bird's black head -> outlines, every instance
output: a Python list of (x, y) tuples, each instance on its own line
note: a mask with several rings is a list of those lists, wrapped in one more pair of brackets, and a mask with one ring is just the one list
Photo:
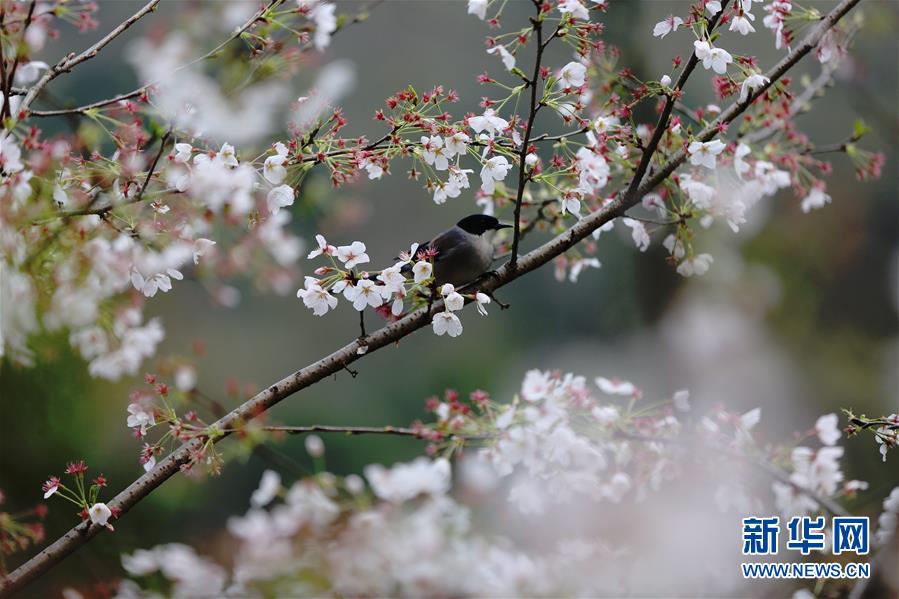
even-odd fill
[(469, 233), (476, 235), (481, 235), (488, 231), (511, 227), (511, 225), (501, 224), (495, 217), (483, 214), (474, 214), (464, 218), (457, 223), (457, 226)]

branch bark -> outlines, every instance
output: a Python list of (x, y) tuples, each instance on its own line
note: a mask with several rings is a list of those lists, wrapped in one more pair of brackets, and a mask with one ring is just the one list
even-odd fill
[[(423, 307), (367, 336), (364, 340), (355, 340), (327, 356), (286, 377), (262, 391), (217, 421), (213, 426), (222, 431), (238, 428), (241, 422), (250, 420), (291, 395), (337, 373), (363, 357), (392, 344), (430, 323), (428, 307)], [(521, 257), (514, 268), (509, 262), (498, 269), (495, 276), (486, 278), (480, 289), (485, 292), (492, 292), (542, 266), (574, 246), (604, 224), (622, 215), (645, 195), (672, 174), (686, 159), (686, 152), (682, 148), (654, 175), (643, 185), (629, 186), (629, 190), (601, 209), (583, 218), (566, 231)], [(735, 103), (721, 113), (716, 121), (698, 135), (697, 139), (707, 141), (717, 134), (719, 124), (732, 122), (761, 94), (817, 45), (823, 35), (861, 0), (842, 0), (791, 52), (766, 74), (770, 82), (752, 93), (744, 101)], [(87, 522), (80, 523), (13, 572), (0, 583), (0, 595), (7, 596), (27, 585), (106, 528)], [(178, 472), (181, 466), (189, 462), (191, 453), (200, 447), (202, 440), (195, 439), (183, 445), (158, 463), (156, 467), (133, 482), (109, 503), (123, 514)], [(439, 299), (433, 303), (437, 310), (442, 309), (443, 301)], [(230, 434), (225, 432), (217, 441)]]

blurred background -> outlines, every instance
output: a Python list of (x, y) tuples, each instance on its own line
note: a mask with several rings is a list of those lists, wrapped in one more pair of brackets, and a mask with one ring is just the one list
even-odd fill
[[(631, 379), (649, 399), (668, 397), (676, 388), (690, 388), (697, 412), (719, 403), (736, 412), (762, 406), (761, 434), (776, 443), (812, 426), (817, 415), (849, 407), (872, 416), (899, 411), (899, 203), (897, 199), (897, 3), (867, 0), (861, 6), (865, 24), (833, 87), (797, 123), (817, 143), (836, 143), (850, 136), (854, 119), (863, 118), (873, 129), (861, 147), (887, 154), (882, 180), (859, 183), (846, 156), (833, 154), (834, 173), (827, 181), (833, 204), (805, 215), (789, 189), (755, 207), (739, 235), (721, 226), (699, 233), (697, 250), (712, 253), (716, 260), (706, 277), (682, 279), (666, 263), (660, 235), (646, 254), (636, 252), (628, 235), (605, 234), (598, 245), (602, 269), (585, 271), (576, 285), (556, 282), (549, 266), (502, 289), (498, 296), (513, 307), (485, 318), (466, 313), (463, 336), (453, 340), (423, 331), (357, 362), (358, 378), (343, 373), (288, 399), (272, 411), (270, 418), (284, 424), (405, 425), (423, 416), (424, 399), (451, 386), (464, 394), (480, 387), (499, 399), (511, 399), (527, 369), (536, 368)], [(32, 506), (49, 474), (60, 474), (66, 461), (82, 458), (110, 480), (110, 496), (143, 472), (137, 461), (138, 444), (124, 425), (131, 381), (112, 384), (92, 379), (64, 336), (44, 342), (35, 368), (0, 367), (0, 482), (10, 508)], [(356, 317), (347, 304), (326, 318), (316, 318), (292, 295), (262, 294), (246, 281), (233, 281), (242, 299), (234, 309), (220, 306), (201, 282), (186, 280), (148, 303), (147, 316), (160, 315), (168, 334), (158, 353), (191, 355), (194, 342), (202, 339), (207, 350), (197, 361), (200, 390), (231, 408), (238, 403), (227, 386), (262, 388), (351, 340), (357, 333)], [(345, 134), (379, 136), (384, 128), (371, 117), (386, 97), (410, 83), (420, 91), (439, 83), (461, 94), (453, 115), (474, 111), (485, 90), (474, 79), (479, 72), (500, 73), (499, 60), (484, 53), (485, 24), (466, 13), (464, 1), (385, 2), (373, 7), (368, 21), (336, 34), (331, 47), (288, 83), (293, 97), (305, 95), (318, 68), (341, 58), (353, 62), (354, 90), (339, 101), (350, 123)], [(220, 477), (199, 481), (177, 476), (132, 510), (112, 534), (85, 546), (30, 591), (38, 594), (67, 585), (85, 586), (120, 575), (119, 553), (174, 540), (209, 547), (229, 515), (243, 512), (263, 470), (274, 464), (256, 455), (230, 461)], [(384, 265), (411, 242), (428, 237), (477, 209), (470, 193), (438, 207), (416, 181), (408, 181), (399, 160), (391, 177), (332, 190), (325, 172), (313, 173), (292, 210), (294, 231), (308, 241), (319, 231), (337, 245), (360, 239), (367, 243), (373, 266)], [(164, 34), (186, 16), (216, 9), (207, 3), (171, 1), (73, 74), (60, 77), (49, 89), (59, 103), (85, 103), (132, 89), (138, 82), (124, 55), (130, 39)], [(686, 14), (687, 2), (611, 2), (604, 39), (622, 49), (624, 60), (642, 79), (656, 79), (670, 71), (670, 56), (689, 52), (689, 35), (682, 32), (649, 43), (653, 24), (670, 14)], [(386, 437), (327, 438), (327, 468), (338, 473), (358, 471), (366, 464), (411, 459), (423, 449), (420, 442)], [(847, 477), (871, 481), (850, 509), (875, 516), (883, 497), (899, 482), (899, 467), (883, 465), (872, 438), (862, 436), (845, 442)], [(79, 36), (67, 29), (44, 50), (43, 59), (52, 64), (66, 50), (83, 48), (141, 5), (130, 0), (100, 3), (100, 30)], [(769, 32), (756, 22), (758, 33), (742, 40), (728, 34), (722, 44), (733, 53), (754, 53), (766, 67), (780, 58)], [(285, 480), (312, 470), (298, 437), (275, 445)], [(230, 30), (227, 13), (254, 10), (256, 2), (218, 2), (222, 20), (207, 27), (209, 49)], [(61, 502), (55, 502), (46, 521), (47, 537), (56, 538), (77, 520)], [(688, 91), (695, 106), (714, 101), (705, 73), (699, 72)], [(530, 3), (508, 4), (502, 20), (508, 28), (524, 22)], [(820, 65), (808, 57), (790, 77), (816, 76)], [(547, 62), (558, 68), (571, 58), (558, 47)], [(338, 13), (355, 13), (362, 3), (338, 2)], [(545, 114), (537, 128), (559, 128), (558, 118)], [(46, 131), (64, 130), (66, 123), (46, 121)], [(530, 250), (543, 240), (536, 234), (523, 244)], [(275, 130), (259, 147), (287, 134)], [(823, 12), (832, 2), (814, 3)]]

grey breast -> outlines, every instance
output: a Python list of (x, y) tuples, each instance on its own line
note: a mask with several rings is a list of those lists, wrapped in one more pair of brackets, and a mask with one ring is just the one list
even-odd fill
[(492, 263), (493, 249), (491, 232), (479, 236), (471, 234), (458, 227), (454, 227), (432, 240), (431, 245), (437, 250), (437, 254), (434, 268), (434, 275), (438, 284), (451, 283), (456, 287), (473, 281), (489, 269)]

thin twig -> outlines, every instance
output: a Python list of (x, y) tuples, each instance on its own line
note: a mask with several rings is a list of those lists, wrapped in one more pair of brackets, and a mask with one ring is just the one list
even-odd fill
[(71, 53), (47, 70), (34, 86), (30, 88), (19, 106), (19, 112), (27, 112), (30, 106), (47, 84), (64, 72), (68, 72), (80, 64), (97, 56), (102, 49), (123, 33), (144, 16), (155, 10), (161, 0), (151, 0), (130, 17), (121, 23), (105, 36), (80, 54)]
[(172, 128), (169, 128), (161, 139), (159, 149), (152, 162), (141, 187), (138, 193), (135, 197), (135, 203), (142, 201), (145, 192), (157, 167), (159, 161), (165, 150), (166, 144), (172, 132)]
[[(310, 425), (306, 426), (265, 426), (253, 429), (268, 432), (280, 432), (290, 434), (305, 434), (318, 432), (325, 433), (341, 433), (347, 435), (357, 435), (368, 434), (387, 435), (408, 436), (416, 438), (422, 438), (418, 431), (408, 428), (388, 426), (379, 427), (365, 426), (342, 426), (320, 425)], [(237, 432), (243, 429), (229, 429), (224, 432)]]
[[(140, 96), (160, 81), (154, 81), (128, 92), (109, 98), (73, 108), (57, 110), (31, 111), (30, 116), (41, 117), (50, 117), (74, 114), (83, 114), (89, 111)], [(220, 51), (228, 44), (239, 37), (255, 24), (265, 13), (285, 0), (271, 0), (265, 7), (259, 10), (230, 36), (207, 53), (178, 67), (172, 72), (177, 72), (198, 63), (211, 57)]]
[[(357, 353), (362, 346), (358, 339), (263, 390), (230, 412), (213, 425), (220, 430), (234, 428), (238, 423), (252, 419), (288, 397), (336, 373), (366, 355), (393, 344), (417, 330), (429, 325), (428, 308), (422, 307), (395, 322), (383, 327), (366, 338), (367, 352)], [(604, 224), (620, 216), (669, 176), (687, 157), (681, 149), (644, 184), (633, 194), (620, 196), (599, 210), (587, 215), (561, 234), (521, 257), (513, 270), (508, 262), (496, 271), (496, 276), (487, 278), (482, 284), (481, 291), (493, 291), (548, 263), (574, 246)], [(745, 101), (735, 103), (721, 113), (716, 121), (696, 138), (706, 142), (719, 132), (718, 125), (732, 122), (757, 98), (794, 65), (817, 45), (823, 35), (861, 0), (842, 0), (791, 52), (766, 74), (770, 82), (751, 93)], [(0, 581), (0, 595), (10, 595), (49, 570), (67, 556), (106, 528), (86, 521), (77, 525)], [(124, 514), (180, 470), (202, 446), (206, 439), (195, 438), (180, 447), (158, 463), (155, 468), (141, 476), (110, 501), (110, 505)], [(443, 299), (436, 299), (435, 304), (439, 309), (443, 307)], [(218, 441), (226, 437), (227, 433), (214, 439)]]
[(693, 449), (699, 449), (726, 456), (749, 464), (761, 470), (772, 478), (790, 486), (800, 493), (815, 501), (819, 505), (834, 516), (849, 516), (849, 512), (829, 498), (793, 481), (788, 473), (767, 461), (743, 452), (724, 447), (715, 446), (702, 443), (697, 443), (689, 439), (665, 437), (650, 437), (629, 433), (625, 431), (617, 431), (616, 436), (621, 439), (652, 443), (675, 444), (682, 447)]
[(517, 266), (521, 227), (520, 222), (522, 202), (527, 174), (526, 158), (533, 126), (539, 106), (537, 104), (537, 89), (540, 79), (540, 71), (543, 52), (546, 46), (542, 38), (542, 6), (539, 2), (535, 2), (537, 9), (537, 14), (533, 21), (533, 25), (536, 35), (536, 55), (534, 65), (533, 75), (529, 83), (531, 89), (528, 118), (519, 156), (518, 186), (516, 196), (513, 224), (513, 238), (509, 266), (514, 271)]
[[(667, 99), (652, 136), (641, 156), (641, 159), (625, 195), (628, 201), (634, 197), (640, 185), (664, 133), (667, 129), (670, 116), (677, 100), (677, 97), (683, 89), (689, 77), (698, 63), (699, 59), (694, 51), (681, 72)], [(709, 35), (713, 31), (721, 15), (725, 13), (729, 0), (723, 0), (721, 10), (710, 19), (708, 26)]]

